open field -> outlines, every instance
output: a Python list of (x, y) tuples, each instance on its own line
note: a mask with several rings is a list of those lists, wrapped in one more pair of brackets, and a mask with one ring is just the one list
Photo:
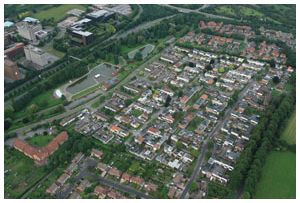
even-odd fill
[(59, 58), (63, 58), (65, 55), (66, 54), (62, 52), (57, 50), (52, 47), (49, 47), (44, 50), (51, 54)]
[(241, 7), (240, 10), (241, 13), (246, 16), (261, 17), (265, 16), (264, 15), (264, 14), (254, 9), (247, 7)]
[(281, 138), (287, 142), (289, 144), (296, 144), (296, 111), (294, 111), (289, 120), (287, 126), (282, 135)]
[(60, 5), (56, 7), (51, 8), (46, 10), (41, 11), (33, 15), (33, 17), (38, 19), (41, 20), (49, 19), (54, 18), (54, 22), (57, 22), (61, 20), (65, 17), (67, 16), (67, 14), (66, 12), (72, 9), (76, 9), (74, 8), (80, 9), (85, 11), (86, 9), (83, 5), (67, 4), (63, 4), (65, 5)]
[(220, 6), (216, 8), (216, 13), (219, 14), (224, 14), (230, 16), (236, 16), (235, 12), (231, 7), (227, 6)]
[[(51, 89), (33, 98), (32, 101), (26, 106), (29, 106), (33, 104), (36, 104), (39, 108), (39, 110), (41, 110), (49, 108), (57, 105), (62, 104), (62, 100), (60, 99), (56, 99), (53, 95), (54, 89)], [(16, 113), (15, 118), (16, 119), (26, 116), (26, 108), (23, 109), (25, 110)]]
[(43, 167), (37, 167), (31, 159), (27, 157), (17, 150), (5, 148), (4, 159), (4, 164), (5, 176), (4, 180), (5, 196), (7, 198), (20, 198), (20, 195), (23, 193), (33, 185), (41, 178), (46, 174)]
[(257, 186), (255, 198), (259, 199), (262, 198), (264, 199), (269, 198), (296, 198), (296, 154), (292, 152), (280, 152), (274, 151), (268, 156), (264, 167), (262, 172), (261, 179)]
[(52, 135), (37, 135), (39, 136), (35, 136), (28, 140), (28, 144), (29, 143), (32, 145), (40, 147), (45, 146), (55, 137)]

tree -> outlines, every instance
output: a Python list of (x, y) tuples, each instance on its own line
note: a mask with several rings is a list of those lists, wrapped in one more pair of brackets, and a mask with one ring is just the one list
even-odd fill
[(274, 59), (272, 59), (269, 63), (271, 68), (275, 68), (276, 64)]
[(14, 116), (14, 108), (11, 106), (7, 106), (9, 107), (5, 108), (4, 114), (5, 118), (11, 118), (11, 120)]
[(197, 191), (198, 189), (198, 184), (196, 182), (192, 182), (190, 190), (192, 193)]
[(170, 95), (168, 95), (165, 102), (164, 106), (167, 107), (168, 107), (171, 101), (171, 99)]
[(5, 119), (4, 124), (4, 129), (7, 130), (10, 128), (11, 124), (12, 124), (10, 119)]
[(180, 150), (181, 150), (185, 148), (184, 144), (180, 141), (177, 141), (176, 144), (176, 148)]
[(136, 60), (141, 61), (143, 60), (143, 56), (141, 52), (140, 51), (136, 52), (136, 53), (134, 57)]
[(212, 64), (209, 64), (205, 66), (205, 68), (208, 72), (209, 71), (213, 69), (211, 65)]
[(272, 79), (273, 83), (276, 84), (280, 83), (280, 78), (278, 76), (274, 76)]
[(39, 107), (35, 104), (33, 104), (28, 107), (27, 108), (27, 112), (30, 116), (31, 115), (38, 111)]
[(112, 25), (108, 23), (107, 25), (106, 23), (105, 30), (110, 33), (115, 33), (116, 32), (116, 28)]

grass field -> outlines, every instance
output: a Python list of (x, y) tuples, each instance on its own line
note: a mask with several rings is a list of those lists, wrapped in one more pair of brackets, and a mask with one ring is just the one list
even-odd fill
[(57, 57), (62, 58), (64, 57), (65, 53), (62, 52), (57, 50), (52, 47), (47, 47), (49, 48), (44, 49), (51, 54), (52, 54)]
[(27, 141), (32, 145), (40, 147), (45, 146), (55, 137), (52, 135), (39, 135), (37, 136), (32, 137), (30, 140)]
[(258, 199), (268, 199), (273, 198), (271, 199), (288, 198), (296, 198), (296, 154), (292, 152), (276, 152), (274, 151), (268, 156), (261, 176), (261, 179), (257, 186), (255, 198)]
[[(39, 110), (41, 110), (52, 107), (57, 105), (62, 104), (63, 101), (60, 99), (55, 99), (53, 95), (54, 89), (51, 89), (33, 98), (32, 101), (26, 106), (29, 106), (33, 104), (35, 104), (39, 106)], [(16, 113), (15, 118), (16, 119), (26, 116), (26, 108), (23, 109), (25, 110)]]
[(241, 13), (246, 16), (261, 17), (265, 16), (264, 15), (264, 14), (254, 9), (247, 7), (241, 7), (240, 10)]
[(72, 9), (76, 9), (74, 8), (80, 9), (85, 11), (87, 9), (82, 5), (69, 4), (66, 4), (62, 5), (38, 12), (37, 13), (33, 15), (33, 17), (38, 19), (41, 20), (54, 18), (54, 22), (57, 22), (61, 20), (65, 17), (67, 16), (67, 14), (66, 12)]
[(21, 194), (37, 182), (41, 178), (46, 174), (43, 167), (37, 167), (31, 159), (27, 157), (17, 150), (5, 148), (4, 159), (4, 169), (6, 172), (4, 176), (4, 193), (6, 198), (19, 198)]
[(290, 118), (288, 122), (288, 124), (286, 128), (283, 133), (281, 138), (287, 142), (289, 144), (296, 144), (296, 111), (294, 111)]
[(218, 6), (216, 9), (216, 11), (218, 14), (222, 14), (232, 16), (236, 16), (235, 12), (231, 7), (227, 6)]

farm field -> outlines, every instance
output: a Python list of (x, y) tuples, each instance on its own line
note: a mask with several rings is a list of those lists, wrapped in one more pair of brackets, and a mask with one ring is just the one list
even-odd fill
[(65, 17), (67, 16), (66, 12), (72, 9), (76, 9), (74, 8), (80, 9), (85, 11), (87, 9), (82, 5), (69, 4), (66, 4), (62, 5), (45, 10), (39, 12), (33, 15), (33, 17), (39, 19), (40, 21), (42, 20), (54, 18), (54, 22), (57, 22), (61, 20)]
[(287, 142), (289, 144), (296, 144), (296, 111), (294, 111), (289, 120), (286, 128), (283, 133), (281, 138)]
[(256, 190), (256, 194), (254, 198), (259, 199), (268, 199), (273, 198), (271, 199), (295, 198), (296, 196), (296, 154), (292, 152), (282, 152), (274, 151), (268, 156), (264, 167), (262, 173), (261, 178), (257, 186)]
[(17, 150), (5, 148), (4, 157), (4, 166), (5, 176), (4, 180), (5, 194), (5, 198), (18, 198), (28, 189), (32, 186), (41, 178), (46, 174), (44, 167), (37, 167), (31, 159), (27, 157)]

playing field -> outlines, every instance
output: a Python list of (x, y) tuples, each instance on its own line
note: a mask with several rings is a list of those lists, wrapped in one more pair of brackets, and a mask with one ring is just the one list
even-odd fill
[(287, 142), (289, 144), (296, 144), (296, 111), (294, 111), (289, 120), (286, 128), (283, 133), (281, 138)]
[(61, 20), (67, 15), (66, 11), (67, 12), (72, 9), (76, 9), (74, 8), (80, 9), (85, 11), (86, 9), (85, 7), (81, 5), (69, 4), (66, 4), (62, 5), (45, 10), (38, 12), (32, 16), (42, 21), (41, 20), (54, 18), (54, 22), (57, 22)]
[(296, 154), (292, 152), (280, 152), (274, 151), (268, 156), (262, 173), (261, 179), (257, 186), (255, 198), (258, 199), (269, 199), (290, 198), (296, 198)]

